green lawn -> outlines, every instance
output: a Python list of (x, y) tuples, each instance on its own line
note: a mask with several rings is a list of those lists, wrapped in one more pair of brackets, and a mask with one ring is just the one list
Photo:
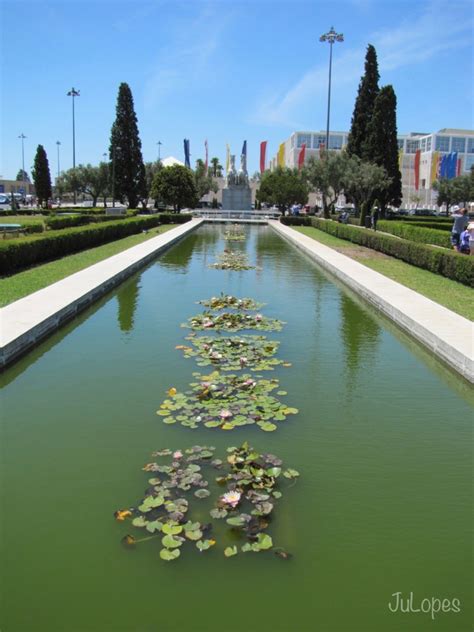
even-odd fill
[(474, 321), (474, 289), (431, 272), (406, 263), (400, 260), (338, 238), (312, 227), (299, 226), (293, 228), (323, 244), (335, 249), (374, 270), (410, 288), (445, 307), (469, 319)]
[(34, 267), (0, 279), (0, 308), (60, 280), (72, 274), (136, 245), (176, 227), (176, 223), (171, 225), (163, 225), (151, 229), (146, 233), (140, 233), (97, 247), (64, 257), (58, 260), (39, 265)]

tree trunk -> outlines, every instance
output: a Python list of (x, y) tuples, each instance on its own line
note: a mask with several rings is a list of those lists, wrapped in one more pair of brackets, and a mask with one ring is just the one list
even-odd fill
[(97, 202), (98, 196), (96, 195), (92, 195), (93, 201), (93, 208), (96, 208), (97, 206)]
[(360, 226), (364, 227), (365, 225), (365, 220), (367, 213), (368, 203), (369, 202), (365, 201), (361, 203), (360, 208)]

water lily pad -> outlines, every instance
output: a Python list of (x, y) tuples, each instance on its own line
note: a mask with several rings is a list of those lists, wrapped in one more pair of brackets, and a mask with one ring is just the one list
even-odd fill
[(215, 545), (216, 541), (212, 539), (209, 539), (205, 540), (200, 540), (196, 542), (196, 546), (200, 552), (207, 550), (211, 547)]
[(163, 523), (158, 520), (150, 522), (146, 525), (146, 530), (150, 532), (151, 533), (162, 530), (163, 524)]
[(181, 546), (183, 542), (183, 538), (179, 537), (180, 538), (167, 534), (169, 535), (165, 535), (162, 539), (162, 544), (167, 548), (174, 548), (179, 547)]
[(179, 548), (171, 549), (166, 548), (161, 550), (160, 551), (160, 555), (161, 559), (168, 561), (171, 561), (176, 559), (180, 556), (180, 552)]
[(138, 527), (146, 527), (146, 526), (148, 523), (148, 521), (142, 516), (138, 516), (132, 520), (132, 525)]
[(224, 553), (225, 556), (227, 557), (231, 557), (235, 555), (237, 555), (238, 551), (237, 546), (233, 545), (235, 546), (230, 546), (225, 548)]
[(178, 524), (174, 524), (167, 522), (162, 525), (162, 529), (163, 533), (170, 535), (176, 535), (182, 532), (183, 528), (183, 526)]
[(228, 515), (228, 511), (226, 509), (220, 508), (214, 508), (209, 512), (212, 518), (222, 518)]
[(236, 516), (234, 517), (228, 518), (226, 521), (228, 525), (235, 526), (242, 526), (246, 523), (244, 519), (240, 516)]
[(210, 329), (214, 330), (237, 331), (247, 329), (252, 329), (270, 331), (280, 331), (285, 323), (277, 319), (266, 317), (260, 314), (247, 314), (243, 312), (225, 312), (217, 314), (208, 311), (189, 318), (187, 323), (182, 324), (182, 327), (192, 328), (195, 331)]
[(209, 265), (210, 268), (226, 270), (232, 270), (239, 271), (255, 269), (255, 266), (249, 265), (247, 257), (245, 253), (228, 250), (226, 250), (218, 256), (218, 260), (216, 263)]
[(268, 534), (260, 533), (259, 533), (257, 537), (257, 543), (259, 546), (261, 550), (266, 550), (272, 548), (273, 544), (272, 538)]
[(227, 308), (232, 308), (242, 310), (256, 310), (261, 308), (264, 304), (258, 302), (251, 298), (243, 297), (241, 298), (221, 293), (220, 296), (198, 301), (198, 304), (201, 304), (210, 309), (215, 310), (221, 310)]
[(289, 468), (283, 472), (283, 476), (284, 476), (289, 479), (291, 479), (299, 477), (300, 475), (298, 471), (294, 469)]

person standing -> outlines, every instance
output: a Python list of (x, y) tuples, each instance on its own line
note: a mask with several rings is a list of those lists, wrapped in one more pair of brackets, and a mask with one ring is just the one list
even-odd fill
[(379, 210), (378, 206), (375, 206), (372, 213), (372, 227), (375, 232), (377, 229), (377, 224), (379, 217)]
[(461, 233), (465, 230), (468, 223), (467, 208), (461, 208), (458, 206), (453, 206), (453, 212), (452, 217), (454, 221), (451, 233), (451, 243), (454, 250), (459, 251), (460, 245), (460, 239)]

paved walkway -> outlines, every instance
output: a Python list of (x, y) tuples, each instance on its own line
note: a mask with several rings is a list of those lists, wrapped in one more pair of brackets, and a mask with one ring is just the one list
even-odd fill
[(474, 323), (410, 289), (394, 281), (348, 257), (274, 220), (268, 223), (281, 235), (307, 254), (325, 269), (342, 281), (383, 313), (468, 380), (474, 383)]
[(203, 223), (203, 219), (193, 219), (147, 241), (91, 266), (49, 286), (0, 309), (0, 370), (30, 348), (47, 335), (61, 326), (65, 321), (70, 319), (119, 283), (152, 260), (158, 253), (163, 251), (186, 234), (194, 230)]

